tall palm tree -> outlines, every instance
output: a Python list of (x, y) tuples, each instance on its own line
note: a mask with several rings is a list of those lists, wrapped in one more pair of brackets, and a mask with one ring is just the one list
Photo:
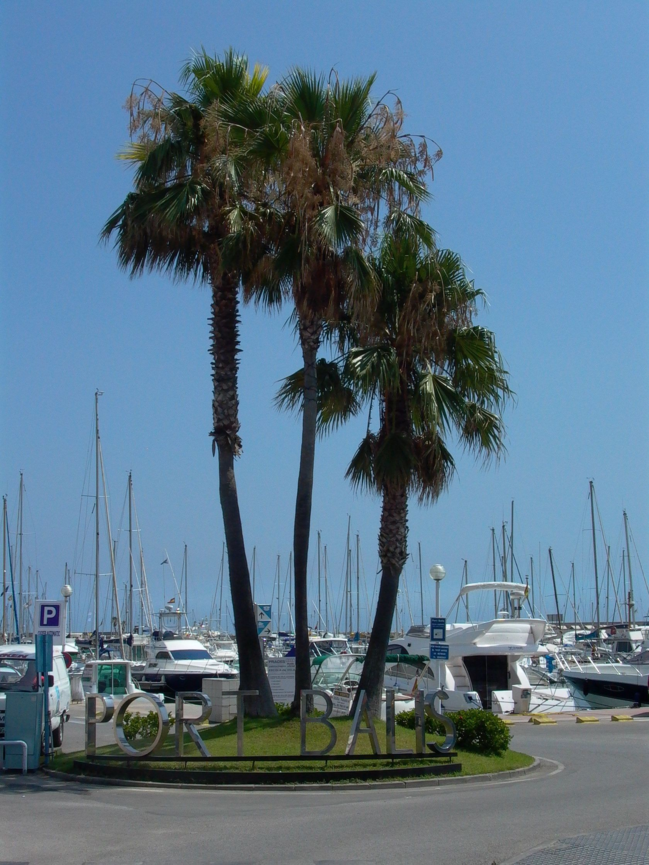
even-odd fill
[[(366, 691), (372, 713), (379, 714), (385, 659), (396, 602), (400, 576), (407, 557), (407, 519), (409, 498), (414, 495), (421, 504), (433, 504), (452, 479), (456, 466), (446, 441), (454, 435), (462, 446), (487, 460), (504, 452), (504, 428), (500, 412), (510, 393), (508, 377), (491, 332), (472, 323), (481, 294), (467, 278), (460, 258), (453, 252), (427, 249), (412, 232), (400, 230), (386, 235), (373, 266), (379, 286), (376, 302), (366, 319), (347, 329), (349, 351), (337, 361), (319, 363), (320, 424), (325, 429), (358, 412), (363, 400), (378, 407), (378, 429), (372, 429), (369, 419), (367, 431), (346, 473), (353, 485), (380, 495), (382, 500), (379, 536), (379, 554), (382, 572), (377, 606), (359, 688)], [(279, 404), (295, 408), (301, 373), (286, 380), (279, 394)]]
[(346, 473), (352, 484), (380, 494), (382, 501), (379, 536), (379, 554), (382, 572), (377, 606), (359, 689), (366, 690), (372, 713), (379, 714), (384, 667), (400, 577), (407, 555), (407, 518), (409, 497), (414, 495), (422, 505), (434, 503), (449, 483), (456, 469), (447, 441), (454, 435), (461, 445), (485, 461), (504, 453), (503, 403), (510, 394), (508, 376), (491, 332), (472, 323), (481, 293), (466, 276), (460, 257), (449, 250), (429, 252), (411, 234), (387, 235), (375, 265), (381, 287), (375, 311), (360, 334), (360, 345), (349, 352), (349, 371), (363, 394), (378, 403), (379, 424), (376, 432), (369, 428)]
[(256, 66), (251, 74), (247, 58), (230, 50), (220, 59), (197, 52), (185, 66), (180, 77), (188, 96), (158, 91), (149, 83), (131, 98), (131, 132), (134, 139), (121, 156), (135, 165), (134, 188), (108, 220), (101, 234), (105, 240), (115, 235), (119, 264), (134, 277), (147, 270), (168, 272), (175, 280), (196, 279), (211, 287), (210, 348), (212, 372), (212, 453), (218, 453), (220, 498), (228, 556), (235, 630), (240, 660), (241, 689), (259, 690), (259, 697), (246, 700), (249, 714), (268, 716), (276, 713), (259, 643), (235, 478), (234, 461), (241, 451), (238, 409), (239, 296), (241, 263), (237, 262), (227, 241), (233, 231), (243, 232), (241, 227), (253, 209), (246, 207), (246, 193), (252, 186), (254, 163), (246, 161), (220, 117), (221, 106), (258, 98), (268, 72)]
[(373, 276), (364, 254), (386, 212), (397, 211), (429, 244), (433, 238), (428, 228), (417, 216), (417, 205), (428, 197), (424, 177), (441, 153), (429, 157), (427, 145), (402, 134), (402, 113), (372, 101), (371, 92), (375, 76), (343, 81), (295, 68), (270, 94), (263, 109), (247, 109), (229, 117), (234, 127), (255, 130), (249, 152), (266, 165), (264, 201), (273, 208), (266, 235), (266, 250), (247, 274), (245, 282), (248, 295), (271, 304), (286, 296), (292, 299), (303, 364), (301, 401), (302, 415), (302, 437), (294, 522), (294, 548), (296, 684), (293, 708), (298, 709), (300, 691), (311, 686), (308, 632), (307, 571), (310, 534), (317, 419), (316, 361), (326, 323), (336, 320), (352, 299), (360, 307), (373, 293)]

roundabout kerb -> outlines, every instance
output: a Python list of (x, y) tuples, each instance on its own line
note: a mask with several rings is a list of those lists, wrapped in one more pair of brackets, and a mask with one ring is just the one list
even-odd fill
[[(97, 777), (159, 781), (230, 784), (251, 783), (258, 784), (301, 783), (329, 781), (370, 780), (455, 774), (462, 771), (462, 763), (454, 762), (456, 734), (454, 723), (435, 707), (435, 699), (447, 699), (448, 695), (442, 690), (428, 694), (418, 691), (415, 695), (415, 749), (397, 748), (395, 738), (395, 690), (386, 688), (386, 731), (385, 754), (381, 750), (375, 725), (369, 712), (366, 692), (360, 692), (344, 754), (331, 754), (337, 743), (337, 731), (329, 719), (333, 710), (332, 700), (325, 691), (311, 689), (301, 691), (300, 710), (300, 753), (287, 755), (267, 754), (244, 755), (244, 702), (246, 696), (256, 696), (256, 691), (224, 691), (224, 696), (237, 696), (237, 756), (211, 754), (197, 728), (209, 719), (212, 708), (210, 698), (202, 692), (184, 692), (175, 694), (174, 754), (161, 754), (170, 729), (171, 719), (164, 703), (157, 695), (146, 693), (131, 694), (124, 698), (116, 712), (113, 698), (102, 694), (87, 694), (85, 710), (85, 759), (75, 759), (74, 766), (77, 771)], [(139, 749), (125, 736), (124, 723), (127, 710), (136, 700), (147, 700), (157, 714), (158, 728), (153, 740)], [(120, 753), (98, 754), (96, 744), (97, 725), (111, 722)], [(320, 724), (329, 732), (329, 741), (325, 748), (314, 750), (307, 749), (307, 727)], [(443, 743), (426, 742), (426, 716), (441, 722), (447, 734)], [(323, 697), (326, 708), (323, 716), (307, 716), (307, 697), (316, 695)], [(200, 717), (185, 717), (185, 706), (189, 701), (202, 704)], [(367, 736), (372, 754), (356, 754), (359, 736)], [(199, 751), (199, 756), (185, 754), (185, 732)], [(254, 771), (257, 763), (278, 763), (283, 767), (278, 770)], [(231, 769), (231, 764), (252, 764), (249, 770)], [(304, 762), (320, 764), (318, 768), (303, 769)], [(365, 769), (357, 764), (372, 760), (372, 766)], [(342, 764), (342, 768), (328, 768), (331, 763)], [(354, 767), (345, 768), (345, 763), (355, 763)], [(228, 768), (218, 769), (218, 763)]]

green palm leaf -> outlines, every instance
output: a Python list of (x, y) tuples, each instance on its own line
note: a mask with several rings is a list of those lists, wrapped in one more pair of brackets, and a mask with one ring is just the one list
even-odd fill
[(323, 244), (334, 250), (342, 250), (346, 245), (360, 243), (365, 229), (363, 219), (356, 209), (347, 205), (337, 203), (322, 209), (316, 216), (314, 220), (314, 227)]

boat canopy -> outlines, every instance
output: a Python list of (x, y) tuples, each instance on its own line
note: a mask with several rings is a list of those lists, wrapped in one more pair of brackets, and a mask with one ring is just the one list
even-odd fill
[(458, 597), (462, 597), (468, 594), (476, 591), (487, 590), (510, 593), (513, 597), (524, 597), (527, 593), (527, 586), (520, 583), (504, 582), (480, 582), (476, 583), (470, 583), (463, 586), (460, 590)]

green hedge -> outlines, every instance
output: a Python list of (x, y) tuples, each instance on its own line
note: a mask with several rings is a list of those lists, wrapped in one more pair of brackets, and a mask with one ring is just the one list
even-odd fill
[[(490, 712), (482, 709), (469, 709), (461, 711), (446, 713), (447, 717), (454, 722), (457, 733), (457, 747), (463, 749), (487, 755), (500, 755), (508, 750), (511, 739), (511, 734), (506, 724), (499, 718)], [(396, 717), (396, 723), (410, 729), (415, 729), (415, 709), (400, 713)], [(426, 716), (426, 731), (431, 734), (445, 735), (444, 726), (434, 718)]]

